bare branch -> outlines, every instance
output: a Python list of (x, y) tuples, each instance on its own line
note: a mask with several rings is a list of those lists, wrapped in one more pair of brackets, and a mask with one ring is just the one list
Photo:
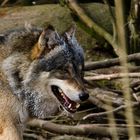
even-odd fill
[(77, 0), (68, 0), (66, 1), (69, 8), (77, 15), (78, 15), (78, 16), (89, 28), (93, 30), (99, 35), (103, 37), (104, 37), (104, 39), (108, 41), (112, 46), (113, 47), (115, 52), (116, 52), (117, 55), (118, 53), (118, 44), (116, 44), (116, 43), (113, 39), (112, 35), (106, 31), (106, 30), (101, 27), (96, 23), (89, 17), (87, 15), (84, 10), (80, 7), (76, 1)]
[(88, 100), (89, 100), (89, 102), (95, 105), (99, 108), (101, 108), (107, 110), (109, 107), (110, 106), (104, 103), (99, 99), (95, 97), (90, 96)]
[(1, 4), (1, 6), (5, 6), (6, 3), (10, 1), (8, 0), (4, 0)]
[(105, 4), (107, 4), (111, 18), (112, 23), (113, 27), (113, 39), (115, 43), (117, 35), (116, 30), (116, 23), (114, 14), (108, 0), (103, 0)]
[(138, 105), (139, 103), (140, 102), (135, 102), (135, 104), (134, 102), (132, 106), (124, 105), (122, 105), (112, 110), (106, 111), (105, 112), (93, 113), (87, 115), (83, 117), (84, 120), (89, 118), (94, 117), (106, 115), (113, 113), (119, 112), (121, 110), (126, 108), (127, 107), (133, 107)]
[(24, 133), (24, 137), (29, 138), (27, 139), (32, 139), (43, 140), (47, 140), (41, 136), (34, 134), (32, 134)]
[(83, 77), (87, 80), (109, 80), (122, 78), (126, 76), (127, 74), (129, 78), (140, 78), (140, 73), (127, 73), (129, 74), (123, 73), (114, 73), (116, 74), (111, 74), (105, 75), (107, 74), (102, 74), (94, 76), (89, 76)]
[(68, 135), (65, 135), (61, 136), (54, 137), (50, 140), (96, 140), (92, 138), (83, 137), (73, 136), (74, 135), (70, 136)]
[[(129, 76), (128, 71), (127, 54), (128, 44), (126, 28), (125, 23), (126, 25), (126, 17), (124, 13), (124, 1), (120, 0), (115, 0), (115, 9), (116, 21), (117, 33), (119, 48), (119, 56), (121, 65), (124, 66), (122, 70), (122, 72), (126, 73), (125, 77), (122, 80), (122, 87), (124, 98), (124, 102), (130, 104), (131, 107), (131, 97), (129, 85)], [(126, 120), (129, 125), (133, 125), (134, 123), (133, 108), (129, 107), (126, 107), (125, 114)], [(135, 128), (134, 127), (130, 127), (129, 129), (128, 127), (129, 138), (136, 140)]]
[[(110, 107), (110, 103), (115, 106), (125, 105), (124, 104), (124, 98), (123, 100), (122, 96), (118, 96), (118, 94), (114, 93), (114, 92), (99, 88), (96, 88), (92, 89), (88, 89), (88, 90), (90, 93), (90, 97), (98, 99), (96, 100), (99, 100), (96, 105), (99, 107), (98, 104), (99, 102), (99, 105), (103, 105), (101, 107), (102, 108), (106, 110), (108, 110)], [(94, 104), (94, 100), (96, 99), (92, 100), (94, 99), (90, 99), (90, 98), (88, 99), (92, 101), (93, 100), (93, 104)]]
[[(75, 135), (87, 135), (85, 136), (95, 134), (103, 136), (112, 136), (112, 126), (111, 128), (109, 127), (105, 127), (99, 126), (95, 124), (87, 124), (72, 126), (67, 125), (63, 125), (52, 123), (47, 121), (39, 120), (32, 120), (34, 121), (30, 121), (29, 125), (33, 127), (38, 127), (46, 130), (47, 131), (54, 133), (60, 134)], [(119, 136), (126, 136), (127, 134), (127, 129), (123, 128), (118, 128), (120, 127), (116, 128)]]
[[(110, 67), (116, 65), (120, 65), (120, 59), (119, 58), (115, 58), (113, 59), (108, 59), (101, 61), (93, 62), (89, 62), (85, 63), (85, 70), (84, 68), (85, 71), (90, 70), (92, 70), (102, 68)], [(138, 60), (140, 60), (140, 53), (136, 53), (134, 54), (128, 55), (127, 58), (128, 63), (129, 62), (133, 62), (134, 60), (134, 62)]]

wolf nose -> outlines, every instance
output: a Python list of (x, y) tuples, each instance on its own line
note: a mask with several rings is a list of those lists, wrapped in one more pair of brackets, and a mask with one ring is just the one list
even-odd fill
[(89, 94), (84, 92), (83, 92), (79, 94), (79, 97), (81, 101), (84, 101), (89, 98)]

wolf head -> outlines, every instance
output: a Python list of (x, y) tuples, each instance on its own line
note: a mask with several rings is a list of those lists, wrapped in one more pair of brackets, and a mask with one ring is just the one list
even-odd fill
[[(4, 57), (3, 66), (3, 71), (7, 77), (8, 80), (13, 92), (18, 98), (22, 100), (31, 117), (45, 118), (56, 113), (58, 109), (58, 104), (62, 106), (66, 110), (71, 113), (75, 112), (79, 106), (79, 102), (86, 100), (89, 96), (84, 86), (83, 80), (83, 76), (84, 58), (83, 50), (77, 41), (75, 37), (75, 27), (72, 27), (63, 34), (65, 35), (59, 35), (55, 29), (51, 26), (49, 26), (45, 29), (31, 28), (33, 27), (29, 26), (25, 29), (8, 32), (5, 36), (1, 35), (0, 39), (7, 47), (4, 46), (6, 52), (8, 52), (6, 59)], [(8, 48), (11, 50), (9, 54)]]
[[(12, 89), (15, 95), (18, 95), (19, 99), (23, 99), (23, 103), (31, 115), (32, 117), (45, 118), (53, 114), (57, 111), (59, 104), (66, 110), (71, 113), (75, 112), (79, 106), (79, 102), (86, 100), (89, 96), (84, 86), (83, 79), (84, 55), (83, 50), (76, 40), (75, 35), (75, 28), (73, 27), (64, 33), (64, 35), (59, 35), (55, 29), (51, 26), (48, 27), (41, 32), (36, 30), (32, 34), (33, 29), (22, 31), (24, 34), (21, 34), (21, 31), (12, 32), (8, 37), (10, 44), (14, 46), (15, 42), (12, 41), (18, 41), (18, 35), (20, 35), (20, 43), (22, 44), (16, 44), (16, 46), (20, 51), (14, 51), (16, 49), (13, 49), (13, 52), (9, 57), (4, 60), (3, 65), (4, 72), (7, 76)], [(35, 45), (34, 50), (36, 51), (34, 59), (30, 59), (29, 55), (33, 53), (28, 52), (27, 50), (25, 54), (20, 45), (22, 45), (28, 48), (28, 41), (30, 41), (29, 45), (35, 43), (36, 38), (38, 38), (38, 42)], [(26, 36), (28, 38), (27, 43), (25, 38), (22, 39), (22, 35)], [(35, 35), (35, 39), (31, 40)]]
[[(33, 65), (31, 68), (29, 73), (31, 73), (34, 75), (30, 76), (27, 74), (28, 76), (24, 82), (29, 87), (30, 83), (34, 83), (32, 87), (35, 89), (35, 85), (43, 85), (43, 86), (48, 94), (58, 100), (61, 105), (62, 105), (64, 109), (71, 113), (75, 112), (79, 106), (79, 102), (86, 100), (89, 96), (84, 86), (83, 79), (83, 75), (84, 57), (83, 50), (79, 44), (78, 43), (75, 37), (75, 28), (73, 27), (68, 30), (63, 36), (61, 36), (56, 32), (52, 26), (50, 26), (42, 32), (39, 38), (38, 44), (38, 48), (41, 50), (39, 54), (40, 55), (37, 59), (33, 61)], [(39, 78), (35, 78), (37, 73), (38, 77)], [(43, 89), (42, 87), (41, 90)]]

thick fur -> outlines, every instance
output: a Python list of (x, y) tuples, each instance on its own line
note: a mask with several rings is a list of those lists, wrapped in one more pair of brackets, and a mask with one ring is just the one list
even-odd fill
[[(60, 102), (57, 99), (52, 90), (52, 86), (56, 86), (60, 88), (66, 95), (71, 100), (75, 102), (80, 102), (80, 94), (86, 93), (82, 79), (83, 79), (83, 75), (82, 71), (84, 64), (83, 50), (78, 43), (75, 37), (75, 29), (72, 28), (66, 32), (62, 37), (54, 30), (52, 26), (48, 26), (48, 28), (44, 29), (27, 26), (25, 28), (14, 31), (10, 31), (0, 36), (0, 41), (1, 45), (0, 48), (0, 52), (2, 52), (0, 56), (1, 65), (0, 69), (1, 77), (1, 82), (4, 82), (5, 85), (9, 84), (8, 91), (5, 91), (9, 94), (5, 94), (4, 90), (1, 87), (1, 100), (7, 99), (8, 101), (7, 105), (3, 104), (0, 104), (0, 118), (1, 124), (3, 123), (2, 119), (10, 120), (12, 124), (8, 129), (12, 127), (17, 131), (18, 119), (19, 117), (22, 121), (18, 124), (22, 124), (30, 118), (35, 118), (35, 117), (43, 119), (55, 114), (59, 109)], [(4, 125), (0, 125), (0, 140), (2, 136), (6, 140), (8, 140), (4, 134), (7, 132), (5, 125)], [(21, 132), (17, 132), (14, 139), (12, 140), (17, 140), (21, 139)], [(3, 108), (7, 108), (6, 109), (7, 114), (3, 116)], [(8, 113), (9, 109), (14, 111)], [(9, 98), (11, 98), (11, 102), (9, 102)], [(14, 115), (15, 117), (10, 118)], [(13, 107), (13, 102), (15, 104)], [(10, 136), (10, 132), (8, 132)]]
[[(32, 117), (45, 118), (49, 116), (49, 115), (53, 115), (58, 109), (56, 99), (51, 95), (49, 96), (50, 91), (49, 93), (48, 91), (46, 95), (43, 94), (46, 93), (45, 85), (45, 80), (46, 82), (48, 81), (44, 79), (43, 83), (42, 84), (42, 79), (37, 79), (37, 81), (33, 81), (32, 79), (37, 78), (37, 77), (40, 73), (37, 71), (41, 68), (35, 69), (37, 64), (39, 60), (34, 60), (33, 62), (31, 57), (32, 53), (32, 49), (34, 49), (34, 46), (37, 42), (42, 30), (41, 29), (33, 28), (30, 29), (26, 28), (22, 29), (10, 32), (5, 35), (4, 49), (11, 50), (6, 55), (10, 57), (8, 57), (2, 61), (2, 69), (4, 73), (7, 77), (8, 82), (13, 92), (19, 99), (23, 101), (23, 103), (28, 110), (31, 118)], [(44, 78), (46, 74), (48, 76), (47, 72), (44, 72)], [(23, 85), (28, 85), (26, 84), (30, 84), (30, 86), (25, 86)], [(38, 83), (38, 81), (41, 81), (41, 82)]]
[(23, 106), (22, 102), (20, 102), (18, 98), (12, 94), (9, 86), (5, 80), (4, 81), (4, 77), (1, 72), (0, 75), (0, 140), (22, 140), (22, 136), (23, 130), (25, 126), (25, 122), (27, 122), (29, 117), (28, 116), (28, 112), (24, 106)]

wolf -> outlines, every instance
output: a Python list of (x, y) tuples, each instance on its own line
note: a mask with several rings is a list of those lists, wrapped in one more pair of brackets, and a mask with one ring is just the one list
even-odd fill
[[(5, 105), (5, 107), (14, 110), (10, 115), (14, 116), (15, 115), (23, 121), (17, 122), (15, 118), (13, 118), (9, 121), (16, 122), (14, 126), (17, 130), (17, 124), (25, 124), (25, 122), (33, 118), (37, 118), (44, 119), (56, 113), (60, 109), (59, 106), (63, 106), (64, 110), (70, 113), (75, 113), (79, 106), (81, 101), (85, 101), (89, 96), (84, 86), (83, 77), (84, 59), (84, 55), (83, 50), (76, 39), (75, 34), (75, 27), (73, 26), (66, 31), (63, 35), (59, 35), (57, 31), (50, 25), (44, 29), (35, 27), (30, 25), (26, 25), (25, 28), (17, 30), (9, 31), (6, 33), (0, 35), (0, 41), (1, 45), (0, 48), (1, 56), (0, 54), (1, 67), (0, 71), (2, 76), (1, 81), (9, 85), (7, 93), (5, 94), (1, 91), (1, 97), (5, 96), (5, 98), (11, 96), (11, 100), (18, 104), (14, 108), (10, 102), (8, 106)], [(19, 136), (21, 140), (22, 139), (21, 133), (17, 135), (17, 140)], [(2, 114), (3, 110), (2, 104), (1, 107), (0, 114)], [(0, 132), (0, 138), (5, 131), (3, 127), (2, 135)], [(0, 121), (3, 117), (0, 115)], [(8, 117), (4, 116), (5, 120)]]

